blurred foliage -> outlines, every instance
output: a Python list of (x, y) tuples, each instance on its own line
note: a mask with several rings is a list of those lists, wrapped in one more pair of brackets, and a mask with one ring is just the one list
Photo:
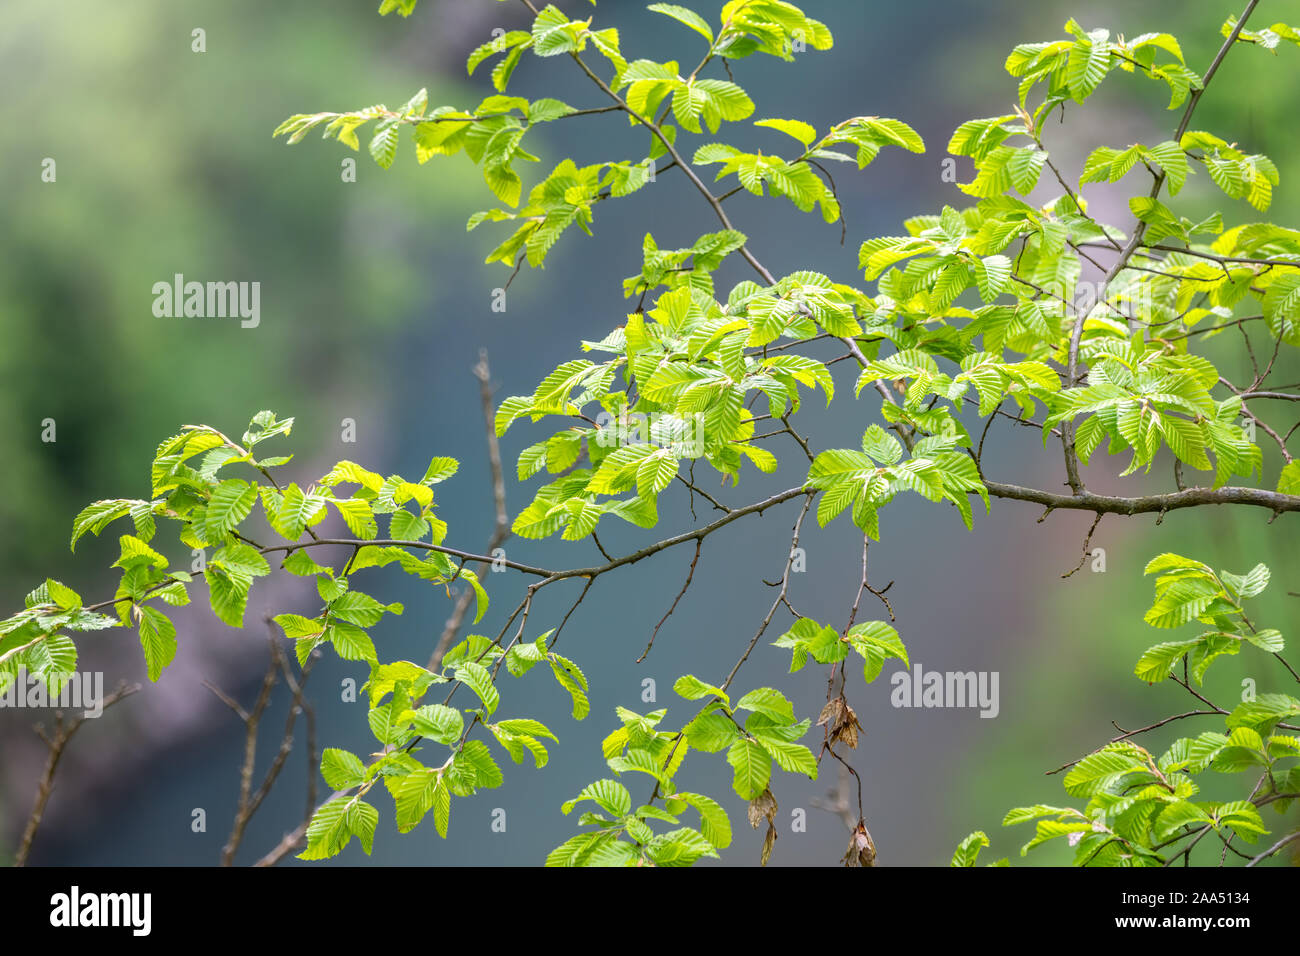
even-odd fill
[[(60, 6), (56, 24), (46, 4), (12, 2), (0, 9), (0, 122), (23, 131), (0, 155), (0, 226), (7, 254), (0, 260), (0, 382), (0, 434), (8, 455), (0, 480), (0, 539), (27, 542), (0, 555), (0, 571), (25, 573), (66, 553), (67, 503), (143, 485), (146, 476), (133, 465), (152, 450), (153, 435), (173, 432), (178, 424), (225, 416), (230, 394), (244, 394), (236, 418), (267, 405), (292, 405), (309, 426), (320, 395), (365, 395), (383, 374), (392, 339), (429, 295), (430, 279), (397, 240), (448, 203), (459, 172), (447, 170), (440, 190), (430, 190), (408, 170), (343, 184), (339, 156), (317, 152), (288, 164), (269, 131), (297, 103), (345, 95), (381, 98), (413, 69), (391, 61), (392, 31), (366, 5), (340, 5), (325, 19), (308, 3), (206, 5), (198, 11), (140, 1), (108, 4), (76, 0)], [(193, 280), (261, 282), (261, 325), (242, 330), (237, 319), (159, 319), (152, 314), (152, 285), (180, 273)], [(57, 442), (41, 443), (41, 421), (56, 421)], [(42, 160), (56, 160), (57, 182), (41, 182)], [(37, 486), (46, 488), (50, 507), (26, 506)], [(205, 29), (206, 52), (191, 52), (193, 27)], [(224, 384), (195, 386), (214, 367)], [(7, 585), (3, 590), (10, 604), (22, 591)], [(244, 28), (255, 5), (258, 29)]]

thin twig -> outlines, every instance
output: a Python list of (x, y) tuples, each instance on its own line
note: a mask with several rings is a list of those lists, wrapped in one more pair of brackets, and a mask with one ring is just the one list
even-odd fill
[(1104, 513), (1098, 512), (1084, 539), (1081, 557), (1077, 566), (1069, 571), (1062, 574), (1060, 578), (1064, 579), (1069, 578), (1082, 568), (1089, 555), (1089, 549), (1093, 534), (1104, 516)]
[(681, 589), (669, 608), (657, 623), (646, 647), (640, 657), (635, 661), (639, 664), (643, 662), (651, 650), (658, 633), (662, 626), (673, 613), (692, 582), (701, 551), (703, 539), (697, 539), (695, 553), (690, 565), (687, 577)]
[[(495, 524), (485, 550), (489, 556), (510, 536), (511, 530), (506, 501), (505, 485), (499, 444), (495, 428), (495, 409), (491, 385), (487, 351), (481, 348), (478, 363), (472, 371), (480, 384), (480, 397), (485, 422), (495, 510)], [(428, 669), (436, 672), (459, 632), (471, 604), (476, 599), (476, 593), (472, 587), (464, 587), (459, 595), (428, 664)], [(481, 581), (487, 574), (490, 564), (481, 561), (476, 572)]]
[[(46, 764), (39, 781), (34, 806), (28, 817), (15, 857), (14, 867), (24, 867), (28, 861), (33, 841), (43, 819), (46, 808), (53, 789), (54, 778), (63, 755), (71, 739), (88, 718), (84, 714), (66, 720), (62, 711), (56, 711), (53, 736), (48, 736), (38, 727), (38, 733), (47, 744), (48, 752)], [(140, 685), (121, 684), (116, 691), (103, 701), (101, 712), (141, 690)]]

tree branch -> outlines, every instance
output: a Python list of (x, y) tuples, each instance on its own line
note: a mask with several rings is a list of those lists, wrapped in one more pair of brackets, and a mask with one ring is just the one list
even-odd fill
[(1300, 511), (1300, 497), (1260, 489), (1229, 486), (1213, 489), (1196, 487), (1177, 492), (1131, 497), (1100, 495), (1085, 490), (1077, 495), (1053, 493), (1006, 483), (986, 481), (987, 491), (995, 497), (1033, 502), (1054, 510), (1082, 510), (1105, 514), (1131, 515), (1163, 512), (1206, 505), (1240, 504), (1261, 507), (1277, 513)]
[[(53, 781), (62, 757), (70, 740), (88, 718), (84, 714), (65, 722), (63, 712), (58, 710), (55, 714), (54, 735), (48, 738), (38, 727), (38, 733), (47, 744), (48, 754), (46, 765), (39, 781), (35, 803), (26, 823), (15, 857), (14, 867), (24, 867), (28, 861), (33, 841), (41, 823), (53, 788)], [(121, 684), (114, 693), (104, 700), (102, 708), (106, 709), (141, 690), (140, 685)]]
[[(511, 528), (506, 503), (505, 485), (499, 444), (494, 425), (495, 413), (487, 351), (481, 348), (478, 363), (472, 371), (480, 384), (480, 396), (485, 422), (495, 510), (495, 524), (486, 549), (489, 555), (511, 535)], [(442, 659), (458, 634), (475, 594), (472, 588), (465, 587), (459, 596), (426, 668), (433, 671), (438, 670)], [(490, 564), (480, 561), (477, 571), (480, 580), (487, 574)]]

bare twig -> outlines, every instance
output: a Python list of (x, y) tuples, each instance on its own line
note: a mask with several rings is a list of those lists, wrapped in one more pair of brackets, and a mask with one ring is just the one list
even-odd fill
[(1102, 512), (1098, 512), (1084, 539), (1080, 561), (1077, 566), (1069, 571), (1062, 574), (1061, 578), (1065, 579), (1071, 576), (1081, 569), (1089, 556), (1089, 550), (1093, 534), (1098, 526), (1104, 515)]
[(1252, 867), (1275, 854), (1289, 844), (1300, 839), (1300, 829), (1285, 836), (1279, 840), (1269, 848), (1251, 859), (1245, 866)]
[[(485, 551), (490, 555), (510, 536), (511, 528), (506, 503), (505, 485), (499, 444), (495, 428), (495, 409), (491, 385), (487, 351), (481, 348), (478, 363), (472, 371), (480, 384), (480, 396), (485, 422), (495, 510), (495, 524)], [(453, 643), (476, 596), (472, 588), (465, 586), (459, 595), (428, 664), (428, 670), (437, 671), (444, 656)], [(488, 572), (490, 564), (480, 561), (476, 573), (481, 580)]]
[(643, 662), (651, 650), (658, 633), (662, 626), (673, 613), (692, 582), (701, 551), (703, 539), (697, 539), (695, 553), (690, 565), (687, 577), (681, 589), (671, 605), (655, 626), (647, 646), (636, 662), (638, 664)]
[[(249, 823), (273, 788), (293, 747), (295, 723), (308, 709), (303, 696), (303, 688), (310, 673), (315, 657), (310, 657), (303, 663), (301, 680), (294, 677), (279, 639), (274, 632), (272, 619), (268, 617), (266, 621), (269, 632), (269, 662), (258, 697), (251, 711), (246, 711), (227, 695), (205, 682), (207, 687), (240, 716), (245, 725), (245, 750), (241, 769), (239, 799), (230, 835), (222, 851), (221, 866), (232, 866)], [(277, 677), (283, 675), (292, 695), (279, 748), (257, 789), (252, 787), (261, 718), (265, 715)], [(313, 802), (315, 763), (313, 742), (309, 749), (309, 802)]]
[[(47, 745), (48, 753), (46, 764), (39, 781), (34, 805), (25, 825), (15, 857), (14, 867), (24, 867), (29, 859), (32, 844), (44, 816), (47, 805), (53, 789), (54, 778), (63, 755), (71, 739), (88, 718), (84, 714), (67, 719), (62, 711), (55, 711), (53, 735), (47, 735), (39, 726), (37, 732)], [(101, 709), (105, 710), (140, 690), (140, 686), (121, 684), (116, 691), (103, 701)]]

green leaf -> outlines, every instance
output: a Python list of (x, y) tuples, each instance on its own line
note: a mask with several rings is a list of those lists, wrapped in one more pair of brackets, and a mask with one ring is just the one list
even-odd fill
[[(277, 435), (290, 435), (295, 421), (295, 418), (278, 419), (274, 411), (264, 410), (258, 412), (250, 421), (249, 425), (241, 439), (246, 446), (251, 447)], [(221, 436), (211, 432), (200, 436), (204, 441), (204, 446), (195, 446), (193, 438), (187, 445), (185, 455), (195, 454), (200, 447), (215, 447), (226, 442)]]
[(775, 129), (797, 140), (807, 149), (817, 139), (817, 131), (813, 126), (803, 121), (783, 119), (767, 119), (755, 121), (754, 125)]
[(688, 828), (682, 828), (665, 834), (650, 843), (646, 848), (646, 854), (659, 866), (689, 866), (704, 856), (717, 857), (716, 849), (699, 832)]
[(1240, 577), (1221, 571), (1220, 578), (1229, 585), (1238, 597), (1243, 599), (1257, 596), (1265, 590), (1270, 582), (1271, 572), (1267, 565), (1259, 563), (1244, 576)]
[(1014, 150), (1008, 157), (1004, 168), (1012, 186), (1023, 195), (1028, 195), (1036, 186), (1048, 155), (1045, 151), (1030, 147)]
[(348, 751), (334, 748), (328, 748), (322, 753), (321, 772), (327, 784), (336, 791), (345, 790), (359, 785), (365, 781), (366, 769), (360, 758)]
[(729, 705), (730, 699), (725, 691), (713, 685), (707, 684), (690, 674), (678, 678), (674, 685), (674, 691), (684, 698), (691, 700), (714, 696), (721, 698), (723, 702)]
[(557, 654), (552, 654), (550, 662), (555, 679), (570, 693), (572, 701), (572, 715), (575, 720), (583, 720), (591, 710), (587, 694), (588, 688), (585, 676), (574, 662)]
[(672, 799), (682, 801), (697, 810), (701, 818), (701, 832), (704, 838), (717, 849), (725, 849), (732, 842), (732, 831), (728, 816), (724, 808), (716, 801), (706, 795), (684, 791), (678, 791), (672, 795)]
[(1011, 261), (1004, 255), (994, 255), (975, 261), (974, 268), (977, 284), (981, 297), (987, 304), (996, 300), (1009, 285), (1011, 273)]
[(219, 549), (213, 556), (209, 564), (218, 566), (228, 572), (251, 582), (254, 577), (265, 576), (270, 573), (269, 564), (259, 551), (247, 543), (237, 542)]
[(406, 833), (414, 829), (431, 809), (435, 809), (435, 825), (441, 835), (445, 838), (450, 806), (450, 794), (439, 772), (431, 767), (402, 776), (394, 787), (395, 821), (399, 832)]
[(731, 745), (740, 734), (734, 722), (719, 714), (702, 714), (690, 722), (683, 730), (691, 747), (710, 753), (717, 752)]
[(81, 511), (74, 520), (70, 548), (75, 551), (75, 546), (80, 537), (89, 532), (99, 535), (105, 527), (113, 521), (130, 513), (133, 506), (150, 503), (126, 499), (108, 499), (94, 502)]
[(227, 534), (235, 529), (250, 513), (258, 495), (258, 487), (240, 479), (231, 479), (222, 482), (213, 492), (209, 501), (206, 517), (207, 540), (214, 542), (221, 542)]
[(712, 45), (713, 41), (713, 33), (706, 20), (695, 12), (689, 9), (675, 4), (663, 3), (655, 3), (648, 6), (647, 9), (668, 16), (689, 27), (699, 33)]
[(320, 807), (313, 815), (306, 831), (308, 846), (297, 858), (305, 860), (321, 860), (337, 855), (351, 841), (352, 833), (349, 817), (354, 798), (343, 796), (329, 801)]
[(575, 113), (575, 109), (562, 101), (550, 98), (541, 98), (530, 103), (528, 110), (529, 123), (549, 122)]
[(790, 723), (794, 722), (793, 705), (780, 691), (769, 687), (760, 687), (744, 695), (736, 704), (736, 709), (743, 709), (763, 714), (780, 723)]
[(398, 603), (384, 605), (371, 596), (361, 592), (349, 590), (329, 603), (329, 613), (333, 616), (361, 627), (371, 627), (378, 624), (385, 612), (401, 615), (404, 607)]
[(637, 467), (637, 492), (643, 497), (653, 497), (669, 485), (679, 472), (679, 460), (669, 450), (660, 450), (644, 458)]
[(498, 707), (500, 698), (498, 692), (493, 684), (490, 672), (480, 664), (471, 661), (467, 661), (454, 668), (455, 678), (473, 690), (483, 704), (488, 716)]
[(1256, 699), (1240, 703), (1226, 719), (1226, 726), (1231, 729), (1244, 727), (1249, 728), (1261, 734), (1270, 733), (1277, 722), (1294, 718), (1300, 715), (1300, 700), (1283, 694), (1260, 694)]
[(1063, 783), (1067, 792), (1075, 796), (1091, 796), (1108, 789), (1127, 776), (1147, 771), (1145, 766), (1132, 756), (1104, 749), (1083, 758), (1068, 772)]
[(1209, 566), (1197, 561), (1167, 552), (1159, 555), (1151, 560), (1144, 568), (1144, 575), (1163, 573), (1170, 571), (1194, 571), (1210, 577), (1213, 573)]
[(1211, 821), (1209, 815), (1199, 807), (1187, 800), (1176, 800), (1167, 804), (1153, 821), (1152, 830), (1157, 839), (1165, 839), (1186, 825), (1202, 825)]
[(452, 457), (439, 456), (432, 459), (429, 466), (421, 480), (422, 484), (431, 485), (441, 482), (451, 477), (458, 471), (459, 465), (458, 461)]
[(1201, 615), (1217, 597), (1219, 589), (1214, 583), (1197, 578), (1173, 581), (1160, 595), (1144, 616), (1144, 620), (1153, 627), (1170, 628), (1181, 626)]
[(489, 598), (476, 573), (467, 568), (461, 568), (459, 577), (469, 583), (474, 591), (476, 599), (476, 612), (473, 623), (477, 624), (483, 617), (489, 606)]
[(902, 660), (905, 666), (910, 666), (907, 651), (896, 630), (891, 626), (879, 620), (855, 625), (847, 634), (850, 644), (864, 659), (864, 679), (868, 684), (878, 677), (886, 660), (892, 658)]
[(612, 815), (620, 818), (630, 814), (632, 805), (631, 798), (627, 788), (617, 781), (610, 779), (603, 779), (594, 782), (583, 789), (578, 796), (562, 804), (561, 812), (567, 816), (576, 804), (584, 800), (591, 800)]
[(770, 779), (772, 758), (755, 740), (741, 739), (734, 742), (728, 750), (727, 761), (734, 769), (733, 787), (738, 795), (744, 799), (751, 800), (759, 796), (765, 790)]
[(219, 549), (209, 562), (206, 577), (209, 588), (210, 602), (213, 611), (220, 620), (234, 627), (243, 627), (243, 616), (250, 588), (254, 577), (268, 574), (270, 569), (266, 561), (255, 549), (242, 542)]
[(169, 563), (165, 557), (151, 548), (141, 540), (131, 535), (122, 535), (119, 540), (121, 551), (120, 557), (112, 566), (125, 569), (142, 564), (147, 564), (156, 569), (165, 569)]
[(754, 727), (746, 727), (754, 738), (773, 758), (784, 771), (804, 774), (813, 779), (817, 778), (818, 768), (816, 759), (807, 747), (784, 739), (774, 733), (764, 731)]
[(1268, 628), (1244, 635), (1245, 639), (1255, 646), (1270, 653), (1279, 653), (1285, 649), (1285, 642), (1280, 632), (1275, 629)]
[(306, 637), (316, 637), (323, 633), (325, 626), (324, 618), (309, 619), (301, 615), (287, 614), (276, 615), (273, 619), (283, 630), (287, 638), (296, 640)]
[(1227, 826), (1248, 842), (1254, 843), (1259, 835), (1268, 832), (1257, 809), (1246, 800), (1221, 803), (1215, 812), (1220, 824)]
[(378, 528), (370, 504), (365, 500), (354, 498), (348, 499), (329, 499), (341, 515), (350, 531), (359, 538), (366, 539), (373, 539), (377, 536)]
[(679, 85), (674, 92), (672, 103), (673, 115), (681, 126), (690, 132), (698, 134), (702, 132), (699, 118), (708, 104), (707, 94), (696, 81)]
[(399, 139), (399, 129), (396, 122), (391, 120), (378, 125), (368, 147), (371, 156), (381, 168), (386, 169), (390, 168), (395, 160)]
[[(617, 840), (611, 833), (598, 832), (596, 833), (580, 833), (566, 841), (547, 855), (545, 867), (573, 867), (582, 866), (596, 858), (596, 854), (602, 850), (608, 850), (612, 847), (626, 847), (635, 854), (635, 847)], [(614, 852), (626, 854), (626, 850), (615, 850)]]
[[(45, 682), (49, 694), (56, 695), (60, 693), (65, 683), (70, 680), (76, 666), (78, 655), (75, 643), (65, 635), (51, 634), (19, 656), (29, 673)], [(7, 666), (0, 669), (0, 687), (4, 684), (4, 675), (14, 673)]]
[[(618, 773), (629, 772), (637, 772), (646, 774), (656, 779), (662, 786), (676, 767), (671, 764), (666, 770), (663, 766), (663, 761), (653, 752), (644, 748), (629, 748), (625, 755), (607, 758), (607, 763), (611, 769)], [(677, 754), (674, 758), (674, 764), (679, 764), (684, 754), (686, 745), (678, 741)]]
[(356, 661), (366, 661), (373, 666), (377, 666), (377, 654), (373, 641), (365, 631), (350, 623), (340, 620), (334, 620), (329, 623), (322, 637), (323, 640), (329, 641), (341, 659)]
[(400, 509), (392, 514), (390, 521), (390, 537), (396, 540), (409, 541), (420, 541), (430, 532), (431, 527), (429, 522), (424, 518), (404, 509)]
[(531, 736), (538, 736), (545, 737), (558, 742), (556, 735), (545, 725), (541, 722), (530, 718), (516, 718), (499, 721), (496, 726), (513, 735), (525, 734)]
[(150, 606), (140, 607), (139, 634), (146, 661), (149, 679), (155, 682), (159, 679), (162, 670), (172, 662), (177, 651), (176, 629), (172, 622), (159, 610)]
[(704, 94), (705, 98), (704, 118), (710, 130), (716, 133), (721, 120), (738, 121), (749, 117), (754, 112), (754, 104), (742, 88), (732, 82), (713, 79), (704, 79), (695, 81), (695, 88)]
[(1077, 41), (1070, 50), (1067, 72), (1067, 81), (1071, 95), (1078, 102), (1083, 102), (1100, 84), (1108, 72), (1110, 60), (1109, 43), (1109, 32), (1103, 29), (1095, 30), (1085, 35), (1076, 27)]
[(1149, 683), (1157, 683), (1168, 677), (1173, 666), (1179, 660), (1189, 651), (1201, 643), (1200, 638), (1186, 641), (1160, 643), (1150, 648), (1142, 655), (1135, 668), (1135, 673), (1137, 677)]
[(983, 831), (975, 831), (968, 836), (960, 843), (951, 860), (951, 867), (974, 867), (981, 849), (989, 846), (989, 839)]
[(1186, 155), (1180, 145), (1173, 141), (1168, 141), (1159, 144), (1148, 151), (1151, 157), (1165, 172), (1170, 188), (1170, 195), (1177, 195), (1184, 185), (1189, 171)]
[(532, 47), (535, 54), (542, 57), (547, 57), (578, 50), (578, 43), (570, 27), (570, 22), (566, 16), (553, 5), (548, 4), (535, 19), (532, 28), (533, 43)]
[(504, 782), (503, 774), (490, 753), (486, 744), (477, 740), (468, 740), (464, 745), (460, 753), (456, 756), (452, 770), (467, 777), (472, 774), (474, 787), (497, 788)]
[(412, 713), (411, 718), (414, 729), (418, 734), (446, 745), (454, 744), (464, 732), (464, 720), (460, 710), (440, 704), (431, 704), (420, 707)]
[(1286, 464), (1281, 471), (1276, 489), (1279, 493), (1300, 496), (1300, 459)]
[(862, 450), (875, 461), (883, 465), (894, 465), (902, 458), (903, 450), (901, 442), (878, 425), (872, 425), (865, 431), (861, 442)]
[(347, 813), (347, 824), (350, 831), (360, 842), (365, 853), (370, 856), (372, 850), (374, 835), (378, 821), (378, 812), (376, 808), (364, 801), (356, 800)]

